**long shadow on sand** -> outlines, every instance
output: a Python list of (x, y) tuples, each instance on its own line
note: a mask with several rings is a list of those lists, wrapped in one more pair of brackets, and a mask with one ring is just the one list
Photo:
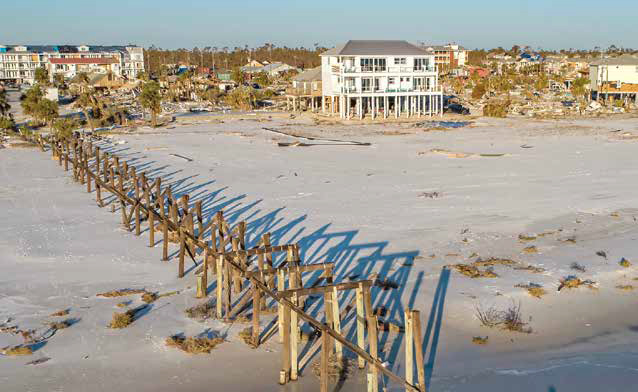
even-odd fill
[[(313, 229), (303, 225), (307, 218), (306, 214), (291, 218), (284, 216), (285, 206), (264, 212), (260, 207), (262, 199), (249, 201), (246, 194), (228, 195), (229, 187), (210, 188), (217, 182), (213, 180), (196, 182), (198, 175), (180, 176), (183, 170), (173, 170), (167, 165), (152, 161), (143, 162), (144, 154), (109, 144), (101, 144), (101, 150), (117, 154), (139, 173), (144, 172), (148, 178), (161, 176), (163, 188), (170, 185), (175, 198), (189, 193), (191, 205), (201, 200), (204, 225), (213, 219), (217, 211), (223, 210), (225, 219), (231, 224), (241, 221), (247, 221), (247, 247), (255, 247), (264, 233), (271, 233), (271, 244), (298, 243), (301, 258), (305, 264), (335, 262), (334, 277), (336, 282), (364, 279), (377, 280), (371, 292), (374, 309), (383, 309), (385, 321), (402, 325), (405, 307), (413, 308), (425, 274), (420, 271), (416, 277), (410, 277), (415, 257), (419, 255), (419, 251), (388, 252), (389, 241), (357, 243), (358, 230), (331, 230), (332, 222)], [(423, 340), (424, 354), (429, 344), (430, 349), (427, 357), (426, 376), (428, 385), (432, 376), (442, 321), (445, 297), (450, 274), (449, 269), (442, 269)], [(379, 360), (389, 362), (394, 371), (398, 372), (397, 360), (402, 347), (403, 335), (380, 330), (379, 341)], [(343, 332), (351, 342), (356, 334), (355, 312), (350, 312), (343, 322)], [(311, 305), (305, 310), (315, 317), (322, 319), (323, 297), (319, 296), (306, 301)], [(339, 299), (342, 308), (354, 298), (354, 291), (342, 293)], [(321, 273), (304, 276), (304, 285), (309, 286), (317, 282)], [(280, 255), (274, 262), (274, 266), (282, 261), (285, 255)], [(214, 290), (216, 282), (211, 282), (210, 290)], [(203, 238), (210, 238), (210, 232), (206, 232)], [(383, 349), (389, 344), (389, 349)]]

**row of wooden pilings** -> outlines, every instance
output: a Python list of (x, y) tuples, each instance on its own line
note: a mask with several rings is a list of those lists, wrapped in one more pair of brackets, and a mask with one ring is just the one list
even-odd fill
[[(139, 236), (143, 221), (148, 223), (150, 248), (156, 246), (155, 233), (162, 233), (162, 261), (169, 261), (169, 242), (179, 243), (177, 275), (182, 278), (184, 274), (187, 256), (196, 266), (197, 297), (202, 298), (209, 296), (209, 274), (215, 277), (215, 314), (220, 319), (231, 320), (247, 308), (252, 300), (251, 343), (256, 348), (277, 332), (282, 345), (282, 367), (279, 378), (281, 385), (298, 379), (301, 370), (320, 349), (320, 391), (328, 392), (330, 360), (344, 361), (344, 348), (356, 354), (359, 369), (367, 368), (367, 391), (378, 391), (380, 374), (402, 385), (409, 391), (426, 391), (423, 359), (420, 315), (417, 310), (405, 309), (405, 379), (394, 373), (378, 359), (378, 320), (372, 305), (371, 291), (374, 281), (368, 280), (334, 283), (334, 263), (302, 264), (298, 244), (271, 245), (269, 233), (263, 234), (256, 247), (246, 248), (247, 222), (239, 222), (232, 230), (222, 211), (217, 211), (212, 219), (205, 224), (201, 200), (195, 202), (193, 208), (188, 193), (176, 198), (170, 185), (162, 187), (162, 177), (148, 178), (145, 172), (138, 174), (135, 168), (115, 154), (104, 151), (90, 140), (76, 138), (61, 140), (50, 138), (46, 141), (39, 137), (34, 139), (44, 151), (46, 142), (50, 146), (53, 156), (66, 171), (72, 170), (74, 180), (85, 185), (88, 193), (95, 192), (97, 205), (104, 208), (109, 205), (113, 213), (119, 208), (123, 227)], [(299, 358), (300, 322), (307, 322), (319, 337), (302, 358)], [(261, 331), (261, 314), (266, 308), (266, 299), (277, 302), (277, 321), (273, 329)], [(316, 319), (306, 312), (304, 298), (313, 295), (323, 295), (323, 320)], [(356, 343), (348, 341), (342, 333), (341, 321), (353, 308), (356, 312)], [(308, 287), (304, 285), (304, 273), (322, 272), (319, 281)], [(339, 295), (353, 289), (356, 293), (347, 306), (340, 307)], [(103, 192), (109, 192), (112, 198), (104, 197)], [(413, 379), (416, 367), (417, 382)], [(209, 238), (203, 236), (208, 232)]]

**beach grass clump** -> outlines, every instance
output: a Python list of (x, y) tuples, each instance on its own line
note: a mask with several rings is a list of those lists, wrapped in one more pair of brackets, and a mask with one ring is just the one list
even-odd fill
[(479, 305), (475, 306), (475, 315), (482, 325), (489, 328), (499, 327), (504, 330), (523, 333), (531, 333), (533, 329), (526, 327), (527, 323), (523, 322), (520, 301), (518, 304), (514, 303), (505, 310), (499, 310), (493, 306), (486, 309), (483, 308)]
[(184, 352), (191, 354), (209, 353), (219, 345), (224, 342), (224, 339), (220, 337), (186, 337), (179, 335), (174, 335), (167, 338), (165, 342), (166, 346), (177, 348)]

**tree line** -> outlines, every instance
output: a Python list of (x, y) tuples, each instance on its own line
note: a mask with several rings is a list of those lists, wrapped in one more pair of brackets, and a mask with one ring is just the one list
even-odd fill
[(282, 62), (298, 68), (306, 69), (320, 66), (320, 59), (319, 54), (328, 49), (316, 43), (312, 49), (303, 47), (293, 48), (285, 46), (279, 47), (269, 42), (259, 47), (251, 48), (247, 46), (230, 48), (224, 47), (209, 46), (202, 48), (197, 47), (190, 49), (164, 49), (154, 46), (144, 50), (146, 69), (152, 74), (159, 72), (163, 65), (181, 64), (205, 67), (217, 70), (229, 70), (246, 65), (251, 59), (262, 63), (266, 61), (270, 63), (277, 62)]

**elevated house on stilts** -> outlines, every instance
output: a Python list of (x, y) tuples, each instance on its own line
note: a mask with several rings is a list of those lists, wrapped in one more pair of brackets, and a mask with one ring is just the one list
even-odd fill
[(438, 83), (438, 75), (434, 54), (405, 41), (389, 40), (350, 40), (346, 44), (338, 46), (321, 54), (322, 60), (321, 72), (322, 80), (322, 91), (321, 108), (324, 113), (338, 114), (342, 119), (361, 118), (368, 116), (373, 119), (378, 118), (431, 115), (442, 114), (443, 108), (443, 95)]

